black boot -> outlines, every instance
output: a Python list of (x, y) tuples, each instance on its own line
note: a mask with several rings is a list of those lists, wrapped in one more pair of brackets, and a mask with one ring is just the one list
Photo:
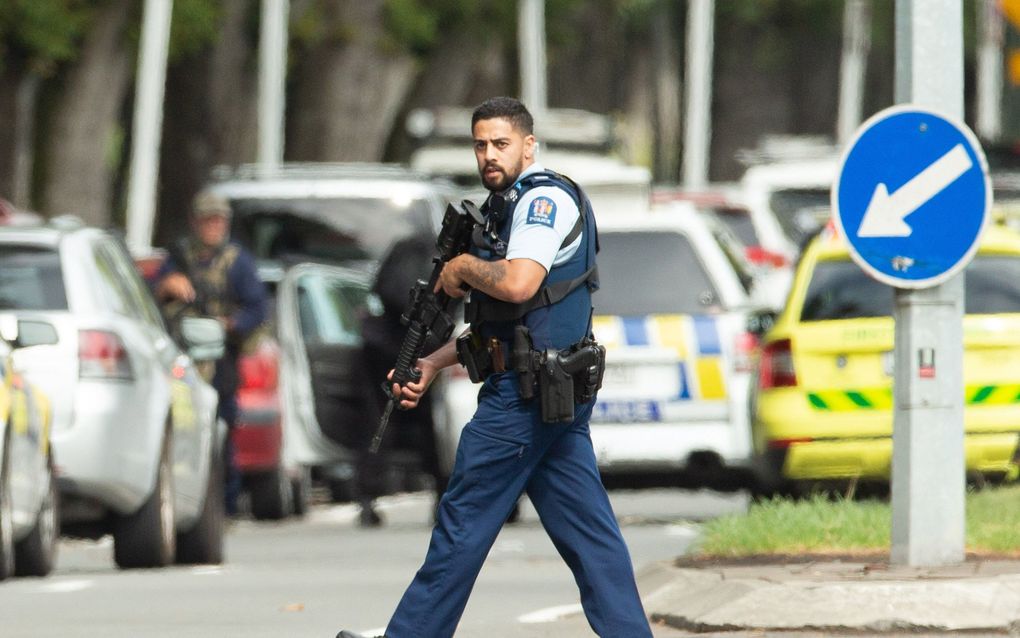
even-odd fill
[(379, 527), (383, 524), (383, 520), (381, 516), (376, 510), (372, 499), (366, 499), (361, 501), (361, 509), (359, 517), (359, 523), (362, 528), (370, 528)]

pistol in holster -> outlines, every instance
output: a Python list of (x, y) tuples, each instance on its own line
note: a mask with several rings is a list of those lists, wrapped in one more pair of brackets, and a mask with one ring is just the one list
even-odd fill
[(543, 351), (534, 349), (528, 328), (517, 325), (512, 352), (513, 365), (519, 376), (521, 398), (527, 400), (533, 398), (536, 386), (540, 396), (542, 421), (549, 423), (573, 422), (575, 405), (590, 402), (601, 387), (605, 366), (605, 348), (588, 337), (565, 350), (547, 349)]

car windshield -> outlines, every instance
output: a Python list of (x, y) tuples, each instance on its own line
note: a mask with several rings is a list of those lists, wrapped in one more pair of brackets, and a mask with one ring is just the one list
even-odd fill
[(801, 245), (825, 225), (830, 216), (830, 188), (792, 188), (776, 190), (770, 197), (770, 205), (785, 234), (797, 245)]
[(348, 198), (298, 199), (235, 199), (232, 203), (234, 212), (233, 237), (247, 247), (260, 259), (309, 259), (328, 262), (379, 261), (394, 241), (414, 234), (431, 233), (428, 203), (422, 199), (352, 197)]
[[(812, 321), (891, 316), (893, 309), (893, 288), (870, 278), (856, 263), (846, 260), (822, 261), (817, 264), (806, 295), (801, 315), (801, 321)], [(1020, 313), (1020, 256), (988, 256), (978, 255), (965, 270), (965, 313), (972, 314)]]
[(0, 245), (0, 310), (67, 310), (68, 306), (58, 253), (51, 249), (29, 246)]
[(602, 232), (600, 236), (601, 250), (598, 255), (598, 266), (601, 287), (594, 297), (596, 313), (627, 316), (654, 314), (701, 314), (720, 310), (721, 298), (687, 237), (677, 232), (644, 231), (640, 232)]
[(742, 244), (746, 246), (756, 246), (760, 244), (759, 240), (757, 239), (756, 232), (749, 214), (745, 209), (719, 207), (721, 208), (706, 208), (705, 210), (713, 217), (725, 225)]

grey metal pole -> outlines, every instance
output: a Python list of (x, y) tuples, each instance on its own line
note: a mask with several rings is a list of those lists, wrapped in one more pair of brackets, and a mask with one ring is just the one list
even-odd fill
[(686, 109), (684, 135), (683, 184), (688, 189), (703, 188), (708, 180), (709, 158), (711, 131), (712, 65), (714, 45), (714, 0), (688, 0), (687, 59), (685, 85)]
[[(961, 273), (943, 284), (928, 289), (895, 291), (895, 350), (893, 459), (892, 476), (892, 536), (891, 561), (913, 566), (933, 566), (963, 562), (965, 555), (965, 479), (963, 413), (963, 315), (964, 281)], [(896, 0), (896, 101), (930, 108), (963, 121), (963, 47), (962, 8), (959, 0)], [(920, 374), (921, 362), (932, 364), (931, 377)]]
[(258, 163), (261, 171), (270, 174), (277, 171), (283, 160), (284, 152), (285, 99), (289, 9), (289, 0), (262, 0), (259, 52)]
[(521, 99), (537, 117), (547, 109), (547, 70), (545, 24), (545, 0), (519, 0), (518, 47), (521, 78)]
[(1003, 74), (1003, 58), (1004, 22), (998, 6), (999, 0), (980, 0), (977, 9), (978, 34), (979, 40), (977, 55), (977, 100), (975, 130), (980, 139), (987, 141), (997, 140), (1001, 132), (1001, 109)]
[(843, 42), (840, 75), (840, 87), (837, 128), (837, 139), (840, 145), (845, 145), (862, 122), (862, 108), (863, 86), (870, 43), (871, 6), (869, 0), (847, 0), (844, 8), (843, 29)]
[(126, 241), (129, 249), (136, 253), (146, 253), (151, 247), (156, 201), (156, 188), (158, 173), (168, 49), (173, 0), (145, 0), (136, 84), (126, 221)]

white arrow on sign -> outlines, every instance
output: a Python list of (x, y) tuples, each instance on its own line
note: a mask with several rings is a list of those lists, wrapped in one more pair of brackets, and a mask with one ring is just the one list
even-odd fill
[(906, 237), (911, 235), (912, 229), (903, 219), (916, 210), (952, 183), (972, 167), (973, 163), (963, 144), (958, 144), (948, 152), (890, 195), (885, 183), (879, 183), (867, 208), (857, 233), (859, 237)]

